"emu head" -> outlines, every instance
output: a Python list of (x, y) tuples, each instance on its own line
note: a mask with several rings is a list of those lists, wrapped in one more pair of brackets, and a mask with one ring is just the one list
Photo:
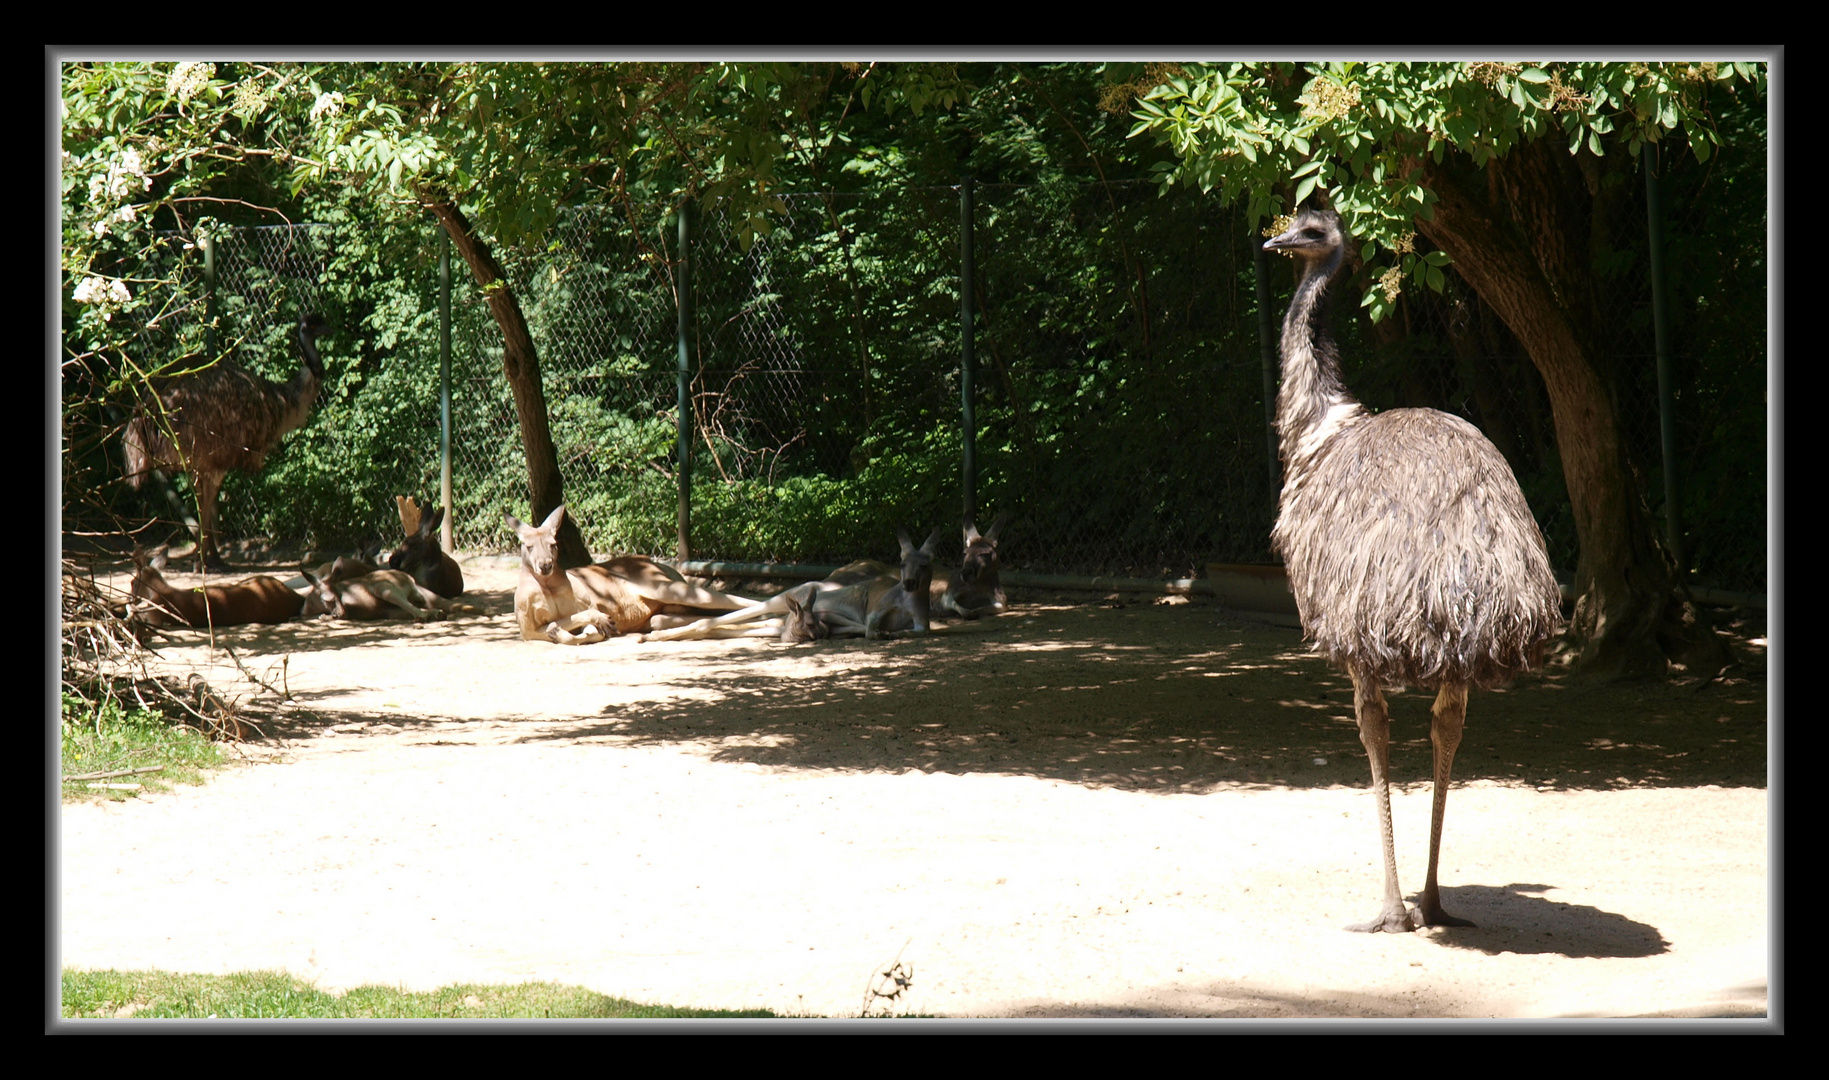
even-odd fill
[(1311, 207), (1299, 211), (1287, 229), (1264, 244), (1264, 250), (1284, 252), (1308, 265), (1340, 257), (1345, 245), (1345, 232), (1337, 214), (1329, 209)]
[(321, 379), (325, 373), (321, 357), (316, 347), (316, 340), (328, 327), (328, 322), (321, 314), (311, 313), (302, 317), (296, 329), (301, 352), (306, 367), (314, 378)]
[(528, 526), (509, 514), (504, 514), (505, 521), (516, 533), (520, 541), (522, 566), (537, 577), (544, 578), (552, 576), (558, 567), (558, 529), (563, 520), (566, 508), (561, 503), (539, 527)]

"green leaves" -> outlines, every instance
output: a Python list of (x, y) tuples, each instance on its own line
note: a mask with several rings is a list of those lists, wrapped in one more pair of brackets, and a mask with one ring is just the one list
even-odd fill
[(1609, 143), (1623, 140), (1634, 155), (1641, 144), (1681, 129), (1694, 155), (1705, 161), (1719, 144), (1698, 89), (1706, 83), (1751, 84), (1752, 93), (1764, 93), (1764, 64), (1515, 63), (1188, 64), (1185, 76), (1162, 83), (1136, 103), (1130, 136), (1155, 138), (1175, 154), (1178, 163), (1159, 172), (1164, 184), (1193, 183), (1227, 201), (1245, 197), (1254, 217), (1282, 211), (1319, 193), (1325, 193), (1355, 234), (1389, 247), (1412, 221), (1432, 219), (1435, 195), (1417, 180), (1423, 162), (1443, 163), (1453, 149), (1481, 168), (1519, 144), (1560, 130), (1571, 151), (1603, 155)]

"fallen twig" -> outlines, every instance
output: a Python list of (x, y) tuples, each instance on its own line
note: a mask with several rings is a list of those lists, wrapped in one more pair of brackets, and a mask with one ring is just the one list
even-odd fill
[(155, 772), (164, 770), (167, 766), (160, 765), (154, 766), (106, 771), (72, 775), (63, 777), (64, 782), (94, 780), (120, 776)]
[[(278, 696), (283, 700), (291, 700), (289, 691), (275, 686), (251, 672), (231, 647), (225, 645), (225, 650), (231, 659), (243, 675), (258, 686)], [(280, 662), (282, 669), (282, 680), (284, 675), (285, 666), (290, 657), (288, 653)]]

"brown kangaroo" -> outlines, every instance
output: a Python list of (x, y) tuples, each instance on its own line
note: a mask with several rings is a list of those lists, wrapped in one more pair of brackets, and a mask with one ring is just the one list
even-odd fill
[(560, 504), (539, 527), (530, 526), (507, 514), (503, 515), (521, 543), (521, 573), (514, 601), (522, 639), (577, 645), (593, 643), (618, 634), (646, 630), (656, 614), (680, 615), (730, 611), (759, 606), (759, 601), (690, 584), (674, 569), (643, 556), (624, 556), (569, 571), (558, 566), (557, 531), (567, 508)]
[(166, 582), (159, 571), (167, 562), (163, 551), (149, 562), (144, 552), (136, 550), (133, 557), (136, 568), (130, 588), (130, 611), (137, 620), (154, 627), (184, 626), (197, 627), (286, 622), (298, 614), (305, 600), (273, 576), (260, 575), (232, 584), (179, 589)]
[(442, 550), (438, 537), (438, 530), (444, 516), (444, 509), (440, 506), (424, 517), (415, 499), (398, 495), (396, 499), (407, 539), (387, 557), (387, 568), (406, 572), (419, 584), (448, 599), (458, 597), (464, 590), (462, 571), (456, 561)]
[(1006, 518), (1000, 514), (989, 530), (981, 535), (970, 519), (963, 524), (964, 548), (961, 566), (948, 577), (939, 605), (943, 613), (973, 619), (1001, 613), (1007, 606), (1006, 595), (1000, 581), (1000, 562), (997, 550), (997, 535)]

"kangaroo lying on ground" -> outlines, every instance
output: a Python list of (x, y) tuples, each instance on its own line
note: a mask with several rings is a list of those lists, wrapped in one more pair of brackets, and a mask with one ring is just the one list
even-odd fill
[(903, 559), (899, 570), (871, 560), (860, 560), (841, 568), (824, 580), (804, 583), (780, 594), (758, 607), (646, 634), (644, 641), (690, 640), (769, 633), (768, 629), (741, 625), (780, 615), (779, 639), (787, 644), (832, 636), (862, 636), (872, 640), (928, 633), (933, 548), (941, 533), (937, 528), (920, 548), (916, 548), (902, 530), (896, 532)]
[(574, 645), (594, 643), (618, 634), (646, 630), (657, 614), (686, 615), (741, 610), (759, 606), (759, 601), (690, 584), (673, 568), (643, 556), (624, 556), (572, 570), (559, 568), (557, 532), (566, 508), (561, 504), (537, 527), (524, 524), (512, 515), (503, 515), (521, 543), (521, 573), (515, 596), (516, 615), (523, 640), (541, 640)]
[(134, 619), (152, 627), (186, 626), (199, 627), (285, 622), (298, 614), (304, 600), (277, 578), (263, 574), (229, 585), (210, 585), (200, 588), (180, 589), (167, 583), (160, 572), (167, 560), (162, 550), (150, 562), (143, 551), (137, 550), (132, 554), (136, 569), (130, 587), (129, 613)]
[(409, 617), (421, 622), (442, 619), (452, 610), (474, 611), (466, 606), (453, 604), (417, 583), (406, 572), (394, 570), (376, 570), (365, 573), (352, 573), (354, 560), (338, 557), (328, 574), (321, 576), (309, 570), (302, 570), (314, 589), (304, 600), (301, 615), (307, 618), (324, 615), (342, 619), (369, 620)]

